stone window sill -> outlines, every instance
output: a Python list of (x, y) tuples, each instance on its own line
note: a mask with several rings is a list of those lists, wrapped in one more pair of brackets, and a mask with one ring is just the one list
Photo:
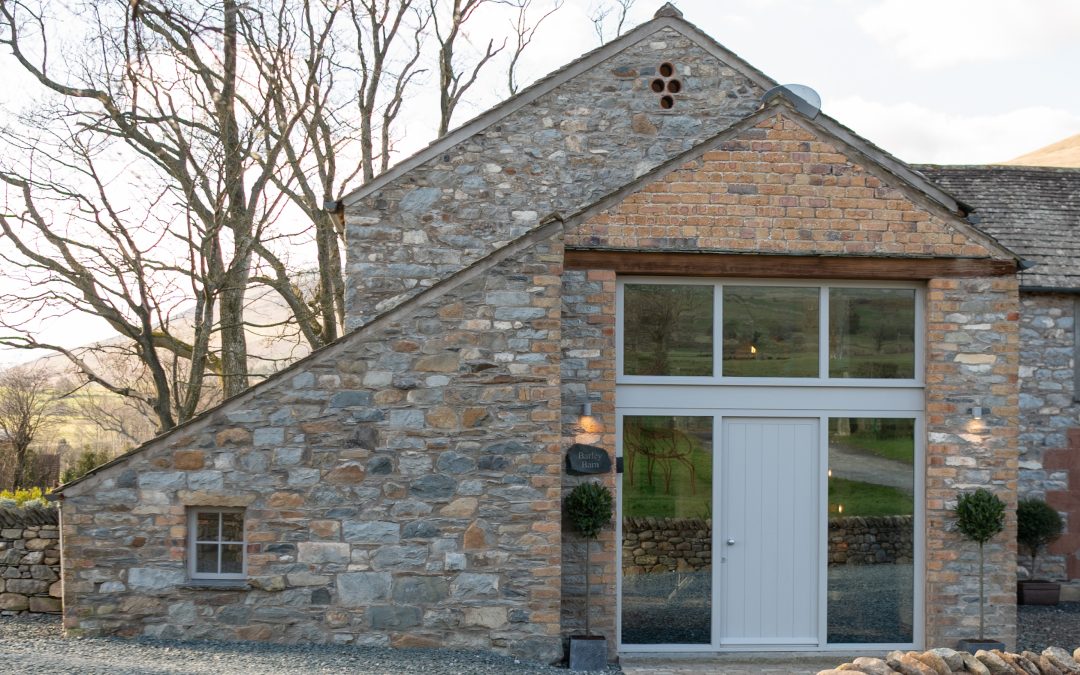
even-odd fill
[(193, 579), (179, 586), (180, 589), (187, 590), (219, 590), (242, 591), (252, 590), (252, 586), (245, 580), (223, 580), (201, 579)]

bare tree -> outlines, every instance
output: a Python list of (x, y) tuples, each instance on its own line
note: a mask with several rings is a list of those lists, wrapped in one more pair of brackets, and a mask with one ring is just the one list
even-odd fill
[(42, 430), (50, 423), (57, 400), (49, 386), (49, 377), (46, 371), (25, 367), (11, 369), (0, 373), (0, 428), (10, 446), (14, 461), (10, 488), (14, 490), (24, 486), (31, 446)]
[(628, 14), (637, 0), (605, 0), (593, 6), (588, 15), (601, 46), (612, 39), (619, 37), (623, 32)]
[(511, 27), (515, 42), (507, 70), (507, 82), (510, 95), (518, 94), (519, 86), (517, 68), (520, 58), (527, 47), (531, 44), (536, 32), (544, 21), (563, 6), (563, 0), (555, 0), (550, 7), (534, 20), (530, 18), (530, 12), (533, 8), (533, 0), (505, 0), (508, 4), (517, 10), (515, 15), (511, 22)]

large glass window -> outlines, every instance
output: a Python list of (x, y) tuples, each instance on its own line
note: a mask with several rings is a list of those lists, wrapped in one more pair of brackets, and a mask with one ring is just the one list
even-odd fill
[(833, 378), (869, 378), (882, 379), (913, 378), (915, 373), (915, 290), (910, 289), (832, 288), (829, 292), (829, 376)]
[(888, 284), (878, 287), (858, 286), (848, 283), (825, 284), (716, 282), (652, 283), (646, 280), (623, 282), (620, 331), (621, 376), (658, 378), (691, 377), (736, 383), (750, 379), (911, 381), (920, 379), (918, 340), (920, 290), (914, 288)]
[(630, 375), (693, 376), (713, 376), (713, 286), (680, 284), (627, 284), (624, 288), (624, 373)]
[(830, 418), (829, 423), (829, 513), (827, 634), (829, 643), (904, 643), (913, 641), (914, 560), (915, 424), (914, 419), (872, 418)]
[(738, 377), (817, 377), (819, 373), (819, 330), (819, 289), (813, 287), (727, 286), (723, 288), (723, 375)]
[(623, 451), (625, 470), (622, 487), (623, 526), (622, 557), (622, 640), (624, 644), (709, 644), (712, 636), (712, 528), (713, 418), (692, 416), (624, 416), (623, 421)]

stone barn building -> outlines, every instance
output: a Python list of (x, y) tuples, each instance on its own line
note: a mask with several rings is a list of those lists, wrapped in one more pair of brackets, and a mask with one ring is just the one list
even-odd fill
[[(654, 19), (571, 63), (452, 132), (340, 201), (348, 239), (349, 334), (229, 401), (61, 489), (64, 625), (72, 633), (487, 649), (537, 660), (559, 660), (567, 637), (583, 629), (586, 583), (593, 592), (591, 624), (609, 638), (613, 656), (634, 651), (814, 650), (949, 646), (977, 631), (977, 555), (950, 526), (957, 493), (985, 485), (1009, 503), (1006, 531), (988, 546), (989, 623), (1006, 643), (1015, 641), (1015, 504), (1020, 484), (1074, 509), (1064, 489), (1077, 462), (1071, 354), (1074, 283), (1050, 263), (1058, 254), (1021, 241), (1028, 221), (1003, 214), (999, 228), (980, 227), (969, 205), (993, 194), (959, 168), (914, 169), (817, 110), (797, 88), (784, 89), (664, 5)], [(591, 570), (584, 569), (585, 544), (562, 517), (563, 494), (586, 479), (615, 490), (619, 517), (591, 548)], [(601, 448), (614, 470), (594, 475), (567, 469), (574, 445)], [(1045, 271), (1018, 272), (1042, 254)]]

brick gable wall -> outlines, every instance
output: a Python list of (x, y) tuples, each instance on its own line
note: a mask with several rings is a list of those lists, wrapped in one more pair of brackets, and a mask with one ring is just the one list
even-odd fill
[(803, 255), (836, 255), (992, 257), (989, 250), (896, 187), (900, 179), (888, 183), (782, 112), (769, 118), (649, 184), (567, 233), (567, 247), (612, 248), (642, 250), (704, 250)]

